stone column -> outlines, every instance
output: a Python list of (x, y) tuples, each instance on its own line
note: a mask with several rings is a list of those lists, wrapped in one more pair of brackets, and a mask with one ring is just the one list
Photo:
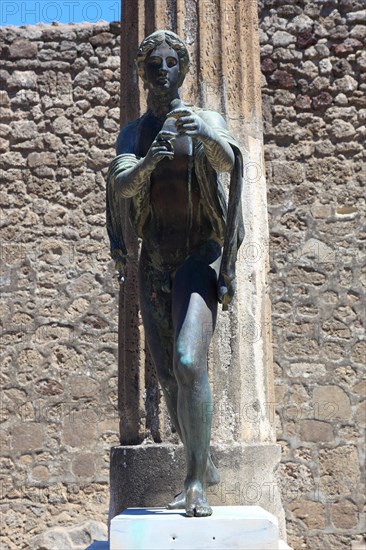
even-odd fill
[[(244, 155), (243, 211), (246, 234), (239, 256), (237, 268), (238, 279), (236, 300), (227, 313), (220, 310), (218, 324), (210, 350), (209, 369), (215, 405), (213, 411), (203, 410), (202, 415), (213, 415), (212, 440), (212, 455), (221, 472), (222, 482), (208, 491), (210, 505), (259, 505), (277, 516), (284, 537), (284, 515), (277, 483), (277, 470), (280, 459), (280, 447), (274, 441), (274, 396), (271, 347), (270, 306), (266, 276), (268, 265), (268, 229), (261, 110), (257, 0), (137, 0), (123, 3), (121, 54), (121, 125), (138, 117), (145, 109), (145, 96), (133, 66), (133, 58), (142, 39), (155, 30), (166, 28), (178, 33), (187, 44), (191, 59), (191, 70), (184, 83), (182, 95), (185, 102), (220, 111), (227, 120), (229, 128), (241, 144)], [(164, 506), (181, 488), (185, 471), (183, 448), (172, 433), (145, 344), (138, 309), (136, 274), (138, 244), (130, 232), (128, 246), (131, 253), (126, 282), (121, 290), (120, 309), (119, 374), (119, 404), (121, 423), (121, 446), (111, 449), (111, 518), (127, 506)], [(206, 329), (201, 327), (203, 338)]]

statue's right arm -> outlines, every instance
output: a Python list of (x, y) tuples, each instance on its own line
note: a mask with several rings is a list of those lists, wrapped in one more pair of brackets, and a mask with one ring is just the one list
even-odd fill
[[(172, 158), (174, 154), (170, 145), (165, 141), (162, 143), (159, 139), (167, 138), (168, 132), (160, 132), (151, 145), (145, 157), (139, 158), (134, 154), (134, 140), (135, 134), (131, 124), (123, 128), (118, 136), (116, 148), (117, 156), (112, 162), (109, 169), (109, 178), (113, 178), (117, 193), (123, 198), (130, 198), (137, 194), (143, 187), (149, 179), (151, 174), (159, 162), (164, 158)], [(131, 165), (126, 168), (126, 161)]]
[(115, 189), (121, 198), (129, 198), (137, 194), (145, 184), (151, 173), (146, 165), (146, 157), (142, 158), (137, 157), (134, 152), (135, 128), (133, 124), (129, 124), (121, 130), (117, 139), (116, 148), (117, 155), (110, 165), (108, 175), (115, 185)]

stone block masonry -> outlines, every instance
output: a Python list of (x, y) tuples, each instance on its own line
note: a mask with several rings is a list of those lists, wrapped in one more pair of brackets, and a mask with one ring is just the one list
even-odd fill
[[(105, 173), (114, 153), (114, 146), (119, 127), (119, 64), (120, 24), (96, 24), (34, 26), (22, 28), (8, 27), (0, 30), (2, 68), (0, 72), (0, 143), (2, 168), (1, 317), (3, 324), (1, 335), (3, 397), (1, 407), (3, 425), (2, 446), (2, 548), (72, 548), (90, 544), (94, 536), (101, 539), (107, 532), (97, 522), (106, 523), (108, 508), (109, 447), (118, 442), (117, 385), (117, 328), (118, 302), (105, 229)], [(63, 527), (75, 528), (65, 534)]]
[[(0, 29), (2, 68), (0, 72), (0, 145), (2, 168), (1, 260), (2, 380), (4, 389), (2, 403), (2, 547), (7, 549), (73, 546), (103, 537), (99, 527), (85, 523), (90, 518), (105, 523), (108, 511), (108, 473), (109, 447), (118, 444), (117, 391), (117, 293), (104, 225), (104, 178), (119, 127), (119, 25), (55, 25)], [(282, 469), (283, 499), (287, 513), (289, 544), (296, 549), (362, 549), (363, 540), (364, 473), (365, 381), (362, 369), (365, 362), (365, 268), (362, 254), (364, 201), (365, 79), (366, 71), (364, 2), (356, 0), (298, 1), (267, 0), (260, 2), (262, 43), (263, 103), (270, 226), (271, 285), (278, 433), (283, 449)], [(242, 259), (253, 263), (262, 250), (249, 243), (243, 245)]]
[(366, 15), (364, 2), (347, 0), (319, 2), (301, 0), (295, 3), (265, 0), (261, 2), (261, 51), (263, 82), (262, 92), (265, 132), (265, 150), (270, 220), (270, 272), (277, 409), (277, 436), (283, 447), (282, 468), (282, 496), (287, 515), (288, 541), (296, 549), (363, 548), (365, 527), (363, 512), (365, 494), (363, 452), (365, 421), (365, 286), (365, 173), (366, 57), (365, 53)]

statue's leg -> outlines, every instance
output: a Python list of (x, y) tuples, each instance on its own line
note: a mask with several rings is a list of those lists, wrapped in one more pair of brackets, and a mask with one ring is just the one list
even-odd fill
[(171, 420), (181, 440), (182, 436), (177, 416), (177, 402), (178, 388), (176, 379), (173, 370), (174, 335), (171, 308), (171, 294), (162, 291), (163, 278), (162, 273), (154, 269), (146, 254), (142, 251), (140, 259), (139, 270), (139, 288), (141, 312), (144, 326), (145, 334), (150, 352), (156, 369), (159, 382), (163, 392)]
[(172, 305), (175, 340), (174, 372), (178, 383), (178, 418), (185, 448), (187, 461), (187, 475), (185, 483), (186, 497), (186, 513), (190, 516), (205, 516), (213, 513), (206, 499), (204, 490), (205, 474), (208, 461), (211, 430), (211, 415), (206, 412), (212, 410), (211, 392), (208, 380), (207, 361), (208, 346), (214, 330), (217, 312), (217, 272), (219, 265), (219, 258), (210, 265), (207, 256), (194, 253), (185, 262), (177, 272), (174, 280)]
[[(142, 250), (139, 267), (139, 283), (140, 303), (145, 333), (150, 352), (156, 369), (160, 385), (162, 389), (171, 420), (182, 442), (184, 443), (178, 419), (177, 406), (178, 387), (176, 378), (173, 371), (174, 334), (172, 316), (172, 295), (162, 291), (161, 288), (164, 281), (162, 273), (154, 269), (146, 253)], [(219, 483), (221, 477), (209, 454), (205, 475), (205, 484), (212, 485)], [(181, 493), (177, 494), (167, 507), (171, 509), (184, 509), (186, 504), (186, 493), (184, 489)]]

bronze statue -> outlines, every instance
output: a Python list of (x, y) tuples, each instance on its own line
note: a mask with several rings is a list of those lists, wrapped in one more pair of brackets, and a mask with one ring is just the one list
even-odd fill
[[(127, 252), (122, 233), (120, 199), (130, 199), (130, 221), (142, 243), (139, 264), (139, 281), (140, 303), (146, 337), (173, 424), (185, 447), (187, 472), (183, 490), (167, 507), (171, 509), (185, 508), (187, 516), (209, 516), (213, 513), (206, 499), (204, 485), (219, 483), (219, 474), (211, 459), (210, 450), (211, 423), (203, 409), (211, 404), (211, 393), (208, 380), (207, 361), (208, 346), (215, 327), (218, 302), (226, 309), (235, 292), (235, 264), (238, 250), (244, 235), (241, 211), (242, 158), (238, 144), (228, 132), (224, 118), (216, 112), (185, 106), (178, 93), (188, 70), (189, 58), (186, 46), (176, 34), (165, 30), (155, 32), (144, 40), (139, 49), (136, 61), (139, 74), (148, 90), (148, 109), (145, 114), (122, 129), (117, 140), (117, 155), (110, 165), (107, 180), (107, 227), (111, 244), (111, 253), (116, 262), (120, 283), (124, 278)], [(218, 176), (218, 172), (231, 172), (228, 207), (223, 187)]]

